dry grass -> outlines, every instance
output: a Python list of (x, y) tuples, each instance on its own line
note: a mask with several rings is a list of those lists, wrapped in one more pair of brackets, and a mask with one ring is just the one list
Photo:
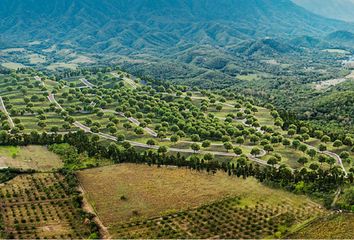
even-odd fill
[(59, 157), (55, 154), (49, 151), (46, 147), (42, 146), (27, 146), (25, 147), (0, 147), (0, 167), (9, 167), (27, 169), (34, 169), (42, 171), (46, 171), (51, 170), (54, 168), (62, 168), (63, 164)]
[[(215, 175), (209, 175), (205, 173), (200, 173), (184, 169), (150, 167), (146, 165), (122, 164), (120, 165), (110, 166), (86, 170), (79, 172), (78, 177), (84, 188), (87, 193), (87, 197), (106, 226), (111, 226), (120, 222), (124, 222), (132, 220), (136, 218), (149, 218), (159, 216), (165, 213), (174, 212), (195, 207), (222, 199), (228, 196), (238, 196), (242, 198), (242, 205), (252, 206), (259, 202), (271, 204), (277, 204), (286, 203), (291, 204), (295, 208), (301, 206), (308, 205), (311, 207), (320, 208), (317, 204), (312, 202), (304, 196), (300, 196), (279, 190), (271, 189), (250, 178), (246, 180), (230, 177), (225, 174), (220, 172)], [(120, 200), (123, 195), (127, 200)]]
[(6, 63), (2, 63), (1, 65), (6, 68), (13, 70), (15, 70), (26, 67), (26, 66), (20, 63), (10, 62), (4, 62)]

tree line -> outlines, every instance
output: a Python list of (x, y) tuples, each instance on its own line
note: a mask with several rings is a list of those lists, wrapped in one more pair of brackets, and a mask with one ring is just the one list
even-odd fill
[(354, 177), (352, 171), (347, 178), (340, 168), (336, 166), (324, 170), (320, 168), (314, 170), (303, 168), (299, 170), (293, 170), (284, 165), (277, 167), (268, 166), (266, 167), (255, 164), (248, 161), (246, 156), (239, 157), (235, 163), (221, 162), (214, 160), (206, 160), (195, 154), (188, 158), (178, 153), (174, 155), (167, 154), (163, 152), (145, 151), (141, 152), (129, 146), (125, 148), (118, 144), (112, 143), (108, 145), (100, 142), (98, 137), (91, 137), (82, 131), (68, 133), (64, 135), (58, 134), (48, 134), (44, 133), (40, 134), (35, 132), (28, 134), (12, 134), (2, 131), (0, 134), (0, 145), (26, 145), (30, 144), (49, 145), (61, 143), (67, 143), (75, 147), (78, 153), (86, 153), (90, 156), (100, 156), (111, 160), (116, 163), (129, 163), (144, 164), (162, 166), (171, 166), (184, 167), (192, 170), (203, 171), (213, 174), (220, 170), (231, 176), (235, 176), (244, 178), (253, 177), (262, 182), (277, 186), (293, 192), (304, 193), (328, 193), (332, 192), (339, 186), (346, 184), (353, 184)]

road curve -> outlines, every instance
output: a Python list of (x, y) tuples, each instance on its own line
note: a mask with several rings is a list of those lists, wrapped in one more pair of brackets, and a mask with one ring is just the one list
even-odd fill
[(336, 159), (338, 165), (339, 164), (343, 171), (345, 175), (346, 178), (348, 174), (343, 164), (343, 162), (340, 156), (337, 154), (333, 152), (327, 151), (320, 151), (315, 147), (306, 143), (302, 143), (305, 144), (309, 149), (313, 149), (317, 152), (323, 153), (324, 154), (330, 157), (334, 157), (332, 158)]
[(89, 87), (87, 88), (91, 88), (95, 87), (95, 85), (91, 83), (87, 80), (85, 78), (81, 78), (80, 80), (84, 85), (85, 83), (85, 86)]
[(333, 152), (328, 151), (324, 151), (321, 153), (323, 153), (331, 157), (332, 157), (337, 160), (337, 162), (341, 167), (346, 177), (348, 174), (343, 164), (341, 157), (337, 154)]
[(54, 94), (50, 93), (48, 96), (49, 101), (52, 103), (56, 104), (56, 105), (59, 109), (64, 110), (64, 109), (56, 100)]
[(15, 126), (15, 125), (10, 115), (7, 110), (5, 105), (1, 96), (0, 97), (0, 111), (3, 111), (6, 116), (8, 119), (9, 125), (10, 123), (10, 128), (14, 128)]

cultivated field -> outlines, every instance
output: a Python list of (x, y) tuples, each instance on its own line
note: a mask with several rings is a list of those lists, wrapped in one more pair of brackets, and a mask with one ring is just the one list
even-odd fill
[(328, 217), (319, 219), (305, 228), (293, 235), (289, 236), (291, 238), (297, 238), (304, 239), (302, 238), (313, 239), (352, 239), (353, 235), (354, 225), (354, 214), (336, 214)]
[(77, 175), (86, 192), (86, 196), (97, 212), (99, 216), (114, 237), (121, 238), (210, 238), (214, 237), (229, 238), (251, 238), (284, 233), (295, 225), (300, 224), (304, 221), (310, 220), (326, 212), (319, 205), (302, 196), (295, 195), (284, 191), (271, 189), (262, 185), (253, 179), (239, 179), (220, 172), (214, 175), (192, 171), (185, 169), (150, 167), (146, 165), (122, 164), (118, 165), (81, 171)]
[(51, 239), (56, 238), (84, 238), (90, 235), (89, 228), (84, 224), (80, 214), (79, 208), (74, 204), (74, 199), (69, 185), (62, 175), (56, 173), (45, 174), (21, 175), (1, 186), (0, 191), (0, 217), (3, 224), (5, 237), (10, 239), (15, 238), (28, 239), (43, 238), (47, 238)]

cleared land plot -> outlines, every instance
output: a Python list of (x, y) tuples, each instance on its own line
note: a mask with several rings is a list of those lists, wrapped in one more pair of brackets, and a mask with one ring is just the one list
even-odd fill
[(46, 57), (42, 55), (38, 54), (29, 54), (28, 57), (31, 64), (35, 64), (44, 63), (46, 62)]
[(336, 214), (331, 216), (324, 218), (319, 219), (305, 228), (294, 234), (290, 236), (290, 238), (309, 239), (353, 239), (354, 221), (354, 214)]
[(319, 91), (322, 90), (323, 90), (329, 87), (334, 86), (354, 78), (354, 71), (351, 72), (351, 73), (343, 78), (333, 79), (328, 80), (317, 83), (314, 85), (314, 89)]
[[(200, 237), (201, 235), (188, 234), (189, 230), (182, 230), (182, 235), (174, 236), (166, 234), (158, 236), (151, 233), (131, 234), (129, 229), (122, 231), (125, 225), (134, 226), (142, 219), (154, 219), (170, 213), (174, 216), (180, 211), (193, 208), (217, 201), (222, 201), (227, 197), (234, 199), (237, 195), (241, 200), (239, 207), (257, 207), (257, 202), (271, 206), (290, 206), (294, 211), (302, 209), (304, 218), (308, 219), (316, 216), (318, 212), (323, 212), (319, 205), (309, 200), (305, 197), (278, 190), (267, 188), (253, 179), (244, 180), (231, 177), (221, 172), (214, 175), (192, 171), (185, 169), (150, 167), (146, 165), (122, 164), (107, 167), (85, 170), (78, 173), (78, 177), (86, 192), (86, 196), (97, 212), (104, 224), (110, 228), (111, 233), (116, 237), (140, 237), (144, 238), (171, 237)], [(207, 229), (205, 237), (216, 237)], [(232, 237), (242, 237), (233, 233)], [(132, 224), (123, 224), (132, 220)], [(306, 216), (306, 211), (312, 213)], [(205, 228), (211, 227), (206, 224)]]
[(325, 49), (321, 51), (332, 53), (343, 54), (350, 54), (350, 52), (342, 49)]
[(22, 69), (20, 68), (25, 68), (26, 66), (20, 63), (8, 62), (4, 62), (6, 63), (2, 63), (1, 65), (6, 68), (13, 70)]
[(77, 64), (71, 63), (59, 62), (54, 63), (50, 64), (47, 68), (48, 70), (52, 70), (54, 71), (58, 69), (68, 69), (75, 70), (77, 68)]
[(46, 147), (40, 146), (13, 147), (0, 147), (0, 167), (9, 167), (27, 169), (34, 169), (43, 171), (50, 170), (54, 168), (62, 168), (63, 164), (59, 157), (55, 154), (49, 151)]

